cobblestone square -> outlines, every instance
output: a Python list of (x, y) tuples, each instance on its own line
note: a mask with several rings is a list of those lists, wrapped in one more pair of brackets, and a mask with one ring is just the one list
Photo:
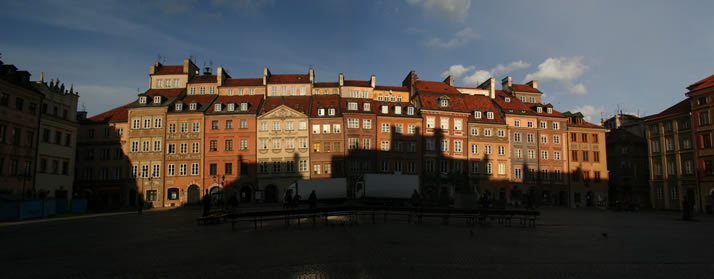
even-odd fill
[(699, 215), (694, 222), (681, 221), (675, 212), (647, 212), (627, 213), (593, 210), (541, 209), (542, 215), (535, 229), (517, 226), (505, 227), (495, 222), (472, 226), (455, 220), (445, 227), (437, 218), (420, 225), (408, 224), (405, 219), (391, 218), (386, 224), (378, 217), (376, 225), (366, 221), (356, 225), (342, 225), (340, 220), (331, 220), (331, 226), (318, 225), (314, 227), (308, 222), (286, 228), (282, 221), (267, 222), (262, 229), (254, 232), (252, 224), (241, 224), (233, 233), (229, 224), (198, 226), (194, 219), (200, 215), (200, 208), (180, 208), (175, 210), (149, 211), (140, 216), (133, 213), (60, 220), (51, 220), (18, 225), (0, 224), (3, 246), (0, 262), (0, 278), (480, 278), (710, 278), (714, 271), (714, 258), (711, 238), (714, 233), (714, 218)]

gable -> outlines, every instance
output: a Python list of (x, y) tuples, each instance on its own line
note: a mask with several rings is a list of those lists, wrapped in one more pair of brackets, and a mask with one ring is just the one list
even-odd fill
[(264, 114), (259, 117), (261, 119), (265, 119), (286, 118), (304, 118), (308, 117), (304, 114), (296, 110), (284, 105), (280, 105), (280, 106)]

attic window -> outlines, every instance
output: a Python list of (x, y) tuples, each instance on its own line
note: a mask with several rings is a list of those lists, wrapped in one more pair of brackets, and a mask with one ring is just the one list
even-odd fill
[(413, 115), (414, 113), (414, 107), (407, 107), (407, 114), (409, 115)]
[(440, 107), (448, 107), (449, 105), (449, 100), (445, 98), (442, 98), (440, 101)]
[(328, 115), (333, 116), (335, 115), (335, 110), (334, 108), (330, 108), (329, 110), (328, 108)]
[(394, 109), (394, 113), (397, 114), (401, 114), (401, 106), (395, 106)]
[(510, 97), (505, 97), (505, 101), (506, 103), (510, 103)]
[(175, 104), (175, 110), (177, 111), (181, 111), (182, 109), (182, 105), (184, 104), (180, 103), (176, 103), (178, 104)]
[(482, 117), (482, 113), (479, 111), (474, 111), (474, 118), (477, 119), (481, 119)]
[(325, 110), (324, 108), (320, 108), (319, 110), (318, 108), (318, 116), (324, 116), (325, 114)]
[(228, 104), (227, 105), (227, 111), (234, 111), (234, 104), (232, 103)]
[(248, 103), (241, 103), (241, 111), (247, 111), (248, 109)]
[(553, 111), (553, 109), (549, 107), (548, 109), (547, 107), (547, 113), (551, 114)]
[(155, 96), (154, 99), (154, 103), (159, 104), (161, 103), (161, 96)]
[(355, 102), (349, 102), (348, 105), (348, 109), (351, 110), (357, 110), (357, 103)]
[(385, 114), (388, 113), (388, 106), (386, 105), (382, 105), (381, 108), (381, 112)]
[(487, 119), (494, 119), (494, 113), (492, 112), (487, 112)]
[(146, 98), (147, 97), (143, 96), (139, 98), (139, 103), (141, 104), (145, 104), (146, 102)]
[(221, 104), (215, 104), (214, 106), (214, 110), (217, 111), (221, 111)]
[(371, 110), (370, 105), (371, 104), (366, 102), (364, 103), (363, 104), (363, 111), (369, 111)]
[(190, 110), (196, 110), (196, 103), (191, 103), (190, 106)]
[(538, 113), (542, 113), (543, 112), (542, 107), (537, 107), (537, 111)]

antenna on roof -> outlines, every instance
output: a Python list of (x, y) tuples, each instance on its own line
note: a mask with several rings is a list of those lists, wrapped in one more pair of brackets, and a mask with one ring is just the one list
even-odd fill
[(163, 57), (162, 57), (160, 53), (158, 54), (157, 55), (157, 61), (160, 62), (161, 62)]
[(85, 104), (83, 103), (82, 102), (81, 107), (82, 111), (86, 111), (85, 112), (87, 111), (86, 108)]

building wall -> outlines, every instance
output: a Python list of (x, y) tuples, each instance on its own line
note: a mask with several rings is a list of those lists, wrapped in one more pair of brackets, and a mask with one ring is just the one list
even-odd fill
[[(219, 175), (225, 186), (232, 186), (237, 189), (248, 187), (247, 195), (257, 190), (256, 179), (257, 168), (256, 149), (257, 145), (256, 136), (257, 129), (256, 124), (256, 118), (254, 114), (210, 114), (206, 116), (205, 127), (210, 127), (206, 130), (205, 139), (206, 152), (204, 164), (207, 168), (212, 164), (216, 164)], [(212, 185), (216, 182), (211, 174), (207, 172), (204, 181), (204, 185)], [(218, 144), (218, 151), (210, 151), (210, 141), (215, 140)], [(226, 150), (226, 140), (231, 140), (233, 145), (232, 150)], [(210, 124), (214, 121), (219, 121), (219, 129), (212, 129)], [(233, 129), (226, 128), (226, 121), (232, 121)], [(226, 164), (231, 164), (231, 172), (226, 174)], [(243, 119), (246, 123), (246, 128), (241, 128), (240, 124)], [(247, 141), (247, 146), (242, 146), (241, 141)]]
[[(159, 207), (164, 204), (165, 190), (164, 178), (165, 170), (164, 158), (166, 127), (166, 107), (148, 107), (146, 108), (129, 108), (128, 117), (129, 126), (127, 143), (131, 147), (134, 141), (138, 143), (138, 151), (130, 150), (128, 154), (132, 167), (136, 166), (138, 170), (135, 180), (136, 185), (147, 201), (152, 203), (153, 207)], [(154, 165), (158, 165), (159, 174), (155, 175), (151, 173)], [(133, 126), (133, 120), (140, 120), (140, 128), (136, 129)], [(162, 124), (160, 128), (154, 128), (154, 124), (157, 119), (160, 119)], [(144, 128), (144, 124), (146, 120), (151, 120), (151, 128)], [(149, 151), (144, 151), (143, 146), (145, 141), (149, 142)], [(160, 150), (154, 149), (155, 140), (159, 142)], [(143, 173), (144, 165), (148, 168), (148, 176)], [(153, 193), (155, 193), (155, 199), (151, 199)]]
[[(409, 96), (409, 92), (407, 91), (382, 90), (374, 89), (372, 99), (376, 101), (400, 102), (410, 102)], [(394, 100), (391, 99), (393, 95)]]
[(40, 106), (42, 98), (41, 94), (22, 86), (0, 79), (0, 193), (5, 193), (22, 196), (24, 191), (26, 197), (31, 197), (35, 182), (33, 173), (35, 172)]
[[(337, 177), (343, 177), (344, 173), (343, 168), (345, 147), (344, 138), (344, 121), (342, 117), (327, 117), (310, 118), (309, 126), (310, 134), (310, 178), (313, 179)], [(326, 129), (328, 133), (324, 133)], [(314, 130), (317, 126), (317, 131)]]
[[(349, 86), (342, 86), (340, 90), (341, 96), (341, 97), (346, 98), (358, 98), (373, 99), (373, 88), (369, 87)], [(356, 97), (355, 94), (359, 94)], [(357, 92), (359, 93), (354, 93)]]
[[(589, 128), (569, 126), (568, 131), (569, 160), (571, 199), (571, 205), (578, 207), (591, 206), (608, 206), (608, 176), (605, 135), (605, 130), (598, 128)], [(573, 140), (572, 135), (577, 135), (577, 139)], [(586, 135), (587, 139), (583, 140), (583, 135)], [(597, 180), (597, 172), (601, 176)], [(597, 141), (594, 140), (596, 135)], [(595, 158), (599, 155), (599, 159)]]
[[(536, 177), (531, 175), (530, 169), (533, 169), (532, 173), (536, 174), (539, 169), (538, 163), (539, 159), (538, 145), (539, 137), (537, 128), (538, 122), (536, 117), (532, 115), (506, 114), (506, 121), (508, 128), (510, 141), (511, 167), (510, 174), (514, 182), (529, 184), (522, 186), (527, 189), (535, 185)], [(532, 141), (529, 142), (529, 137), (532, 137)], [(529, 127), (529, 123), (532, 123), (532, 127)], [(530, 157), (531, 152), (534, 155)]]
[[(354, 111), (348, 111), (343, 111), (345, 140), (345, 157), (347, 161), (345, 166), (345, 170), (348, 177), (355, 179), (363, 173), (374, 172), (376, 169), (376, 148), (377, 143), (376, 134), (378, 124), (376, 114), (372, 113), (361, 113)], [(359, 128), (350, 128), (349, 123), (350, 119), (356, 119)], [(357, 140), (356, 149), (350, 146), (352, 140)], [(369, 127), (365, 126), (366, 121), (370, 122)], [(361, 106), (358, 110), (362, 110)]]
[[(312, 94), (312, 84), (308, 83), (294, 83), (296, 84), (288, 83), (278, 83), (272, 84), (268, 83), (266, 87), (266, 91), (267, 95), (265, 96), (308, 96)], [(301, 88), (304, 88), (306, 94), (301, 95)], [(295, 91), (293, 95), (292, 89), (295, 88)]]
[[(284, 193), (290, 184), (299, 179), (310, 179), (309, 164), (310, 160), (309, 143), (309, 121), (306, 115), (282, 105), (258, 117), (257, 121), (258, 125), (257, 135), (258, 145), (257, 154), (259, 191), (263, 192), (263, 199), (267, 201), (275, 200), (282, 201)], [(272, 187), (275, 191), (275, 197), (270, 197), (265, 193), (272, 190), (267, 187)], [(294, 171), (287, 171), (289, 162), (294, 162)], [(290, 139), (294, 140), (294, 148), (288, 148), (287, 144)], [(287, 122), (292, 122), (293, 130), (287, 130)], [(279, 130), (273, 130), (274, 123), (278, 123)], [(261, 147), (261, 141), (265, 141), (267, 148)], [(274, 142), (279, 142), (279, 148), (275, 148)], [(301, 141), (305, 141), (305, 147), (300, 146)], [(264, 121), (266, 129), (260, 129)], [(300, 169), (301, 162), (304, 162), (304, 168)], [(300, 122), (305, 124), (304, 129), (302, 129)]]
[[(165, 179), (165, 187), (164, 201), (163, 205), (166, 207), (179, 206), (188, 202), (188, 188), (194, 185), (199, 188), (199, 192), (202, 196), (207, 186), (203, 182), (203, 178), (207, 173), (207, 166), (203, 164), (203, 157), (206, 151), (203, 138), (204, 132), (207, 126), (204, 122), (204, 114), (200, 112), (187, 113), (179, 112), (174, 113), (168, 113), (166, 116), (166, 131), (164, 148), (165, 162), (162, 166)], [(174, 146), (175, 153), (169, 155), (169, 148), (170, 144)], [(185, 164), (186, 166), (186, 173), (182, 176), (180, 167)], [(192, 164), (198, 164), (198, 172), (193, 172)], [(175, 125), (175, 132), (170, 132), (169, 126)], [(181, 152), (181, 144), (186, 145), (185, 152)], [(182, 125), (186, 125), (186, 132), (182, 131)], [(173, 166), (173, 175), (168, 171)], [(193, 129), (194, 125), (198, 125), (196, 130)], [(193, 149), (195, 144), (198, 149)]]
[(714, 148), (712, 148), (712, 137), (714, 130), (713, 118), (714, 108), (714, 88), (708, 88), (694, 92), (686, 93), (690, 100), (691, 114), (691, 122), (693, 129), (693, 139), (696, 143), (695, 147), (698, 172), (697, 177), (699, 188), (695, 190), (691, 190), (692, 186), (688, 183), (686, 195), (694, 197), (696, 209), (711, 212), (714, 205)]
[[(253, 91), (253, 95), (265, 95), (266, 86), (259, 86), (222, 86), (218, 88), (218, 94), (224, 96), (240, 96), (244, 95), (246, 96), (251, 95), (251, 88)], [(242, 89), (242, 95), (240, 94)]]
[[(315, 87), (314, 89), (313, 87), (313, 95), (339, 95), (340, 89), (339, 87), (318, 87), (320, 88)], [(321, 92), (316, 92), (319, 90)], [(324, 91), (327, 90), (327, 92)]]
[[(469, 113), (445, 111), (429, 110), (421, 109), (424, 146), (423, 155), (423, 172), (426, 176), (422, 185), (426, 196), (433, 198), (448, 199), (452, 197), (456, 189), (457, 185), (463, 185), (465, 181), (456, 182), (452, 180), (445, 180), (444, 177), (460, 176), (466, 172), (467, 151), (468, 139), (467, 134)], [(456, 130), (454, 123), (456, 118), (462, 121), (461, 130)], [(448, 145), (448, 150), (442, 152), (442, 141), (446, 141)], [(460, 151), (456, 150), (456, 142), (460, 142), (462, 146)], [(434, 125), (432, 128), (428, 123), (430, 118), (434, 118)], [(448, 127), (441, 127), (442, 119), (446, 119), (444, 123), (448, 123)], [(433, 146), (434, 150), (429, 149)]]
[[(422, 164), (421, 160), (422, 150), (421, 134), (422, 128), (422, 120), (418, 117), (406, 117), (387, 116), (377, 115), (377, 122), (376, 145), (377, 151), (376, 171), (384, 173), (420, 174)], [(403, 126), (401, 134), (396, 131), (397, 124)], [(414, 125), (414, 133), (410, 135), (409, 130), (409, 125)], [(382, 147), (382, 142), (387, 142), (388, 147), (385, 151)], [(385, 130), (381, 127), (386, 124), (389, 130)]]
[[(546, 204), (565, 205), (568, 200), (561, 200), (561, 193), (567, 193), (568, 189), (565, 179), (569, 171), (568, 166), (568, 151), (567, 146), (568, 142), (567, 123), (566, 118), (546, 117), (538, 117), (538, 165), (540, 174), (538, 182), (543, 199)], [(603, 150), (598, 151), (602, 162), (606, 161), (605, 154), (605, 134), (599, 135), (600, 146)], [(601, 164), (601, 173), (607, 173), (607, 164)], [(558, 129), (555, 129), (554, 123), (557, 123)], [(545, 128), (544, 129), (541, 122), (545, 122)], [(547, 158), (543, 155), (547, 151)], [(545, 136), (545, 143), (543, 138)]]
[(150, 89), (157, 89), (178, 88), (185, 88), (189, 80), (189, 75), (185, 74), (155, 74), (150, 76)]
[[(506, 124), (477, 122), (469, 121), (467, 131), (469, 134), (466, 149), (468, 153), (468, 165), (466, 171), (468, 172), (470, 184), (472, 188), (480, 193), (487, 191), (491, 193), (497, 193), (501, 187), (509, 187), (508, 183), (511, 179), (510, 148), (509, 136)], [(491, 136), (486, 136), (484, 131), (488, 129), (492, 131)], [(499, 164), (503, 164), (504, 173), (499, 173)], [(499, 154), (499, 147), (503, 147), (503, 154)], [(488, 174), (488, 167), (490, 163), (492, 172)], [(487, 146), (490, 146), (491, 153), (487, 154)], [(503, 136), (499, 136), (499, 130), (503, 131)]]

